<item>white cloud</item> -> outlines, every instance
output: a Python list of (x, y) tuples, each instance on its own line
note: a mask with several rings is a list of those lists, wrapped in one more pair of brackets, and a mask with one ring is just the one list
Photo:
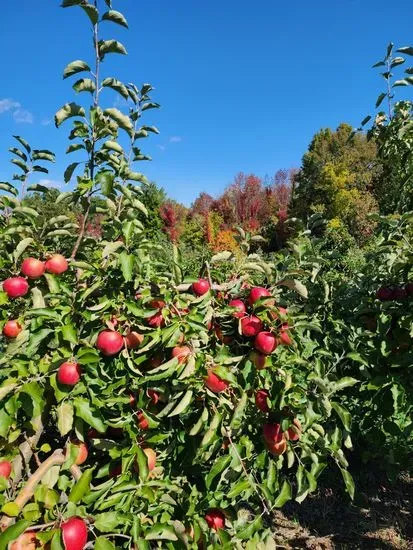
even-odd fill
[(12, 99), (6, 98), (0, 100), (0, 114), (12, 111), (15, 122), (20, 123), (27, 123), (32, 124), (34, 120), (32, 113), (23, 108), (20, 103)]
[(15, 110), (13, 114), (13, 117), (16, 123), (24, 123), (33, 124), (34, 119), (32, 113), (24, 109), (18, 108), (20, 109)]
[(40, 185), (42, 185), (46, 187), (51, 187), (55, 188), (60, 189), (64, 186), (64, 182), (57, 180), (46, 179), (42, 179), (38, 181), (39, 186)]
[(173, 136), (169, 138), (169, 142), (172, 143), (178, 143), (182, 141), (182, 137), (178, 136)]
[(4, 98), (6, 99), (0, 99), (0, 114), (7, 112), (11, 110), (19, 109), (21, 105), (17, 102), (11, 99)]

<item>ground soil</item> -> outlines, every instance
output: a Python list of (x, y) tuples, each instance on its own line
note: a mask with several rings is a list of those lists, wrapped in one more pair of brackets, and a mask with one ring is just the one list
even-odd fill
[(342, 490), (337, 480), (326, 480), (332, 482), (320, 487), (319, 491), (305, 500), (302, 504), (290, 503), (286, 505), (282, 512), (277, 512), (272, 527), (277, 548), (286, 549), (328, 550), (333, 549), (346, 550), (359, 549), (413, 550), (413, 477), (407, 474), (400, 475), (397, 482), (392, 484), (382, 476), (367, 471), (362, 473), (356, 481), (357, 493), (353, 504)]

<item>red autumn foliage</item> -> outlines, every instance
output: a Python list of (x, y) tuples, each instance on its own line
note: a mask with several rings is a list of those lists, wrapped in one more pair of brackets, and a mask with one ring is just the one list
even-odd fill
[(182, 205), (173, 201), (165, 201), (160, 208), (160, 214), (164, 224), (164, 230), (168, 235), (172, 243), (177, 243), (184, 229), (184, 224), (186, 217), (186, 208)]

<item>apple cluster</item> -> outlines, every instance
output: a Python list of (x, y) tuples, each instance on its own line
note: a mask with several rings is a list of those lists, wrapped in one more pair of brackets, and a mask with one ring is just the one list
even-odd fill
[(376, 298), (383, 302), (390, 301), (401, 301), (413, 296), (413, 283), (408, 283), (403, 286), (396, 286), (382, 287), (377, 290), (376, 294)]

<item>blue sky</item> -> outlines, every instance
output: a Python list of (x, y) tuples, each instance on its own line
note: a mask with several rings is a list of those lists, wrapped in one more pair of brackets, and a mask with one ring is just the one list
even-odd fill
[[(165, 189), (171, 197), (189, 205), (202, 190), (216, 196), (239, 171), (265, 176), (273, 174), (277, 169), (298, 166), (312, 136), (321, 127), (336, 127), (342, 120), (357, 126), (370, 111), (381, 88), (380, 78), (369, 67), (381, 57), (389, 40), (400, 46), (412, 43), (413, 3), (409, 0), (398, 0), (396, 5), (384, 0), (298, 0), (294, 1), (260, 0), (254, 3), (244, 0), (212, 0), (208, 2), (157, 0), (143, 3), (132, 0), (113, 0), (113, 7), (123, 12), (129, 21), (129, 31), (113, 25), (105, 25), (104, 38), (116, 38), (125, 43), (129, 56), (112, 56), (104, 71), (106, 75), (137, 83), (150, 82), (156, 88), (154, 99), (163, 105), (159, 111), (149, 111), (143, 123), (157, 125), (162, 134), (143, 142), (144, 148), (153, 158), (152, 163), (141, 163), (139, 169)], [(79, 8), (61, 9), (58, 0), (4, 2), (0, 22), (0, 43), (2, 74), (0, 89), (0, 180), (10, 176), (7, 148), (12, 145), (12, 134), (22, 134), (35, 148), (51, 148), (58, 156), (46, 179), (61, 183), (64, 168), (71, 159), (64, 154), (69, 126), (56, 129), (51, 121), (55, 111), (68, 101), (77, 100), (68, 80), (63, 81), (61, 75), (66, 63), (76, 59), (90, 59), (89, 25)], [(106, 95), (107, 106), (113, 106), (113, 96)]]

